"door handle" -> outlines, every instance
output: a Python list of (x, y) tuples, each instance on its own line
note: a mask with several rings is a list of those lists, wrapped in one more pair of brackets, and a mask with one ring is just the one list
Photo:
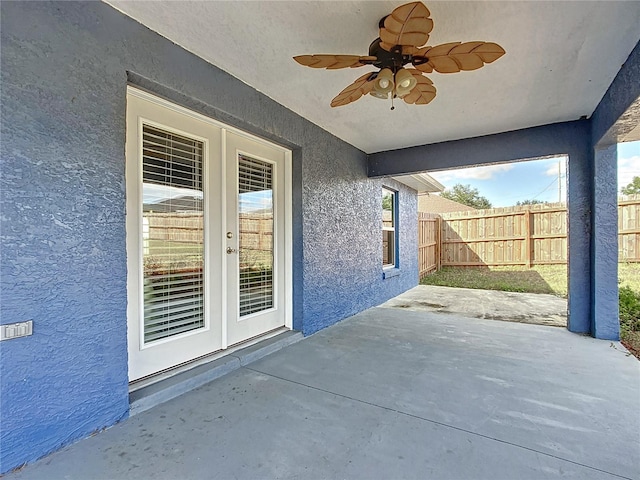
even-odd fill
[(228, 254), (237, 253), (237, 249), (231, 248), (232, 247), (227, 247), (226, 252)]

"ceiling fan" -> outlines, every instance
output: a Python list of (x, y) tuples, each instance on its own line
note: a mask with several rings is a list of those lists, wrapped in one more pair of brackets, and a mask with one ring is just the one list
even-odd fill
[[(411, 2), (395, 8), (390, 15), (382, 18), (379, 23), (379, 37), (370, 44), (368, 56), (319, 54), (293, 57), (299, 64), (313, 68), (339, 69), (344, 68), (353, 68), (369, 65), (376, 67), (379, 71), (366, 73), (357, 79), (338, 94), (331, 102), (332, 107), (343, 106), (355, 101), (367, 93), (379, 99), (391, 99), (393, 111), (393, 98), (400, 98), (409, 104), (423, 105), (429, 103), (435, 98), (436, 89), (431, 80), (422, 74), (435, 71), (439, 73), (452, 73), (475, 70), (498, 59), (505, 54), (505, 50), (496, 43), (477, 41), (448, 43), (431, 47), (426, 45), (434, 23), (430, 18), (430, 12), (422, 2)], [(409, 63), (415, 68), (403, 68)]]

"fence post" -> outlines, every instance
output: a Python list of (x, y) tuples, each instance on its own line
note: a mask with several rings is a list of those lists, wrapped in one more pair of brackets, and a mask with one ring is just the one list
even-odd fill
[(441, 269), (442, 261), (441, 257), (442, 253), (441, 233), (442, 223), (442, 218), (439, 214), (436, 218), (435, 232), (436, 248), (435, 254), (436, 260), (436, 271), (439, 271)]
[(526, 267), (531, 269), (532, 263), (532, 252), (531, 254), (532, 246), (532, 240), (531, 235), (532, 237), (531, 224), (531, 217), (532, 213), (530, 209), (526, 209), (524, 213), (525, 213), (525, 238), (526, 260)]

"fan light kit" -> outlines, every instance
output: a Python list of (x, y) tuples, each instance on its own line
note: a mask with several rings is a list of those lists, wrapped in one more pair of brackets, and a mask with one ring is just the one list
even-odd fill
[[(423, 73), (452, 73), (475, 70), (498, 59), (505, 54), (505, 50), (496, 43), (477, 41), (448, 43), (431, 47), (426, 45), (433, 25), (428, 8), (422, 2), (412, 2), (398, 7), (389, 15), (379, 21), (379, 37), (370, 44), (368, 56), (318, 54), (320, 55), (301, 55), (294, 58), (299, 64), (313, 68), (339, 69), (344, 68), (353, 68), (369, 65), (375, 66), (380, 71), (367, 73), (340, 92), (331, 102), (332, 107), (343, 106), (355, 101), (367, 93), (379, 99), (391, 99), (393, 111), (393, 98), (401, 98), (408, 104), (424, 105), (429, 103), (436, 97), (436, 89), (432, 81)], [(403, 68), (409, 63), (415, 68)]]

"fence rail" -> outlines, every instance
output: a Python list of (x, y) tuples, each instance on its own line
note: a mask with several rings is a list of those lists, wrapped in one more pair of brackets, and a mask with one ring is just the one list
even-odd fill
[[(486, 210), (457, 212), (438, 215), (419, 212), (418, 220), (420, 277), (437, 270), (442, 266), (487, 266), (520, 265), (530, 267), (534, 265), (553, 264), (567, 264), (567, 210), (565, 204), (544, 204), (542, 205), (520, 206)], [(640, 262), (640, 194), (619, 198), (618, 209), (618, 249), (620, 262)]]
[[(145, 234), (145, 239), (162, 241), (199, 244), (203, 243), (204, 227), (204, 216), (202, 212), (164, 212), (160, 213), (154, 212), (145, 212), (144, 217), (145, 226), (143, 227)], [(257, 250), (271, 251), (273, 242), (273, 215), (243, 213), (238, 216), (238, 229), (242, 236), (242, 247)]]
[(620, 199), (618, 205), (618, 244), (619, 256), (622, 261), (640, 262), (640, 195), (630, 195)]

